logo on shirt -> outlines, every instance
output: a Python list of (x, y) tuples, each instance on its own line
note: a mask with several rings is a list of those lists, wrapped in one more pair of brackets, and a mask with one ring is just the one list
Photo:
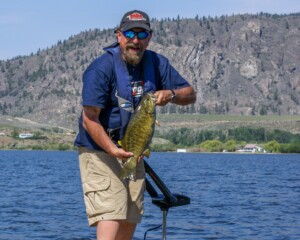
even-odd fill
[(143, 89), (144, 83), (143, 81), (134, 81), (136, 82), (131, 82), (132, 94), (133, 97), (139, 97), (143, 96), (144, 88)]

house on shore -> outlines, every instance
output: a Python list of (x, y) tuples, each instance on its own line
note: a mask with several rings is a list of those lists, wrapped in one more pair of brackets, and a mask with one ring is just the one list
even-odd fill
[(186, 149), (177, 149), (178, 154), (179, 153), (183, 153), (187, 152)]
[(257, 146), (259, 145), (253, 144), (247, 144), (241, 149), (237, 150), (237, 152), (252, 153), (266, 153), (266, 149), (265, 151), (262, 147)]
[(32, 138), (33, 136), (33, 134), (29, 133), (21, 133), (20, 135), (19, 133), (19, 138), (23, 139), (28, 138)]

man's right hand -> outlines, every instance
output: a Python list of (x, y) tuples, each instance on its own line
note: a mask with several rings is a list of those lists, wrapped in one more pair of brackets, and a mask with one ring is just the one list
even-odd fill
[(129, 158), (133, 156), (133, 153), (131, 152), (127, 152), (123, 149), (121, 148), (117, 148), (116, 146), (116, 148), (110, 155), (117, 158), (122, 160), (124, 162)]

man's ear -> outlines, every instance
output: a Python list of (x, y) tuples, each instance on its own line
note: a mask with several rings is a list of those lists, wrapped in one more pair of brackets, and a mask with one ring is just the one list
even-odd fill
[(120, 41), (121, 34), (120, 31), (117, 31), (116, 33), (116, 37), (118, 41), (119, 43)]

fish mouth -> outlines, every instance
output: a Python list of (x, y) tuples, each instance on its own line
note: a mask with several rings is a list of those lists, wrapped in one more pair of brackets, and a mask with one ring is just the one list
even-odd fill
[(145, 95), (146, 97), (143, 101), (143, 103), (146, 108), (144, 110), (146, 113), (151, 114), (154, 112), (155, 112), (156, 100), (156, 98), (154, 94), (150, 92), (149, 92)]
[(151, 106), (155, 106), (156, 104), (156, 99), (157, 99), (155, 95), (152, 93), (147, 94), (149, 95), (150, 99), (150, 104)]
[(156, 102), (156, 96), (153, 94), (152, 95), (151, 93), (150, 98), (153, 102)]

